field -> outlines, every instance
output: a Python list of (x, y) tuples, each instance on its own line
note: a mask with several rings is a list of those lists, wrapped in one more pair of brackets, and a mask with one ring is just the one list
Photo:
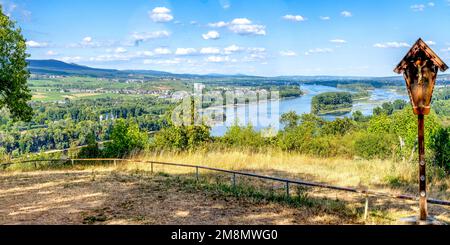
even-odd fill
[[(155, 165), (155, 173), (151, 174), (149, 165), (142, 163), (122, 163), (115, 167), (111, 165), (77, 165), (73, 168), (51, 169), (43, 168), (39, 171), (25, 171), (23, 166), (0, 174), (0, 194), (2, 201), (0, 205), (0, 224), (13, 223), (79, 224), (83, 223), (108, 224), (343, 224), (396, 224), (400, 218), (417, 214), (417, 202), (375, 197), (370, 198), (368, 220), (363, 219), (365, 197), (359, 195), (314, 188), (291, 188), (291, 199), (285, 198), (284, 184), (239, 177), (236, 189), (230, 187), (230, 176), (201, 170), (200, 181), (196, 183), (194, 171), (184, 168)], [(342, 186), (363, 187), (384, 192), (416, 194), (414, 172), (406, 163), (394, 164), (389, 161), (348, 160), (342, 159), (329, 160), (285, 153), (255, 154), (239, 152), (215, 152), (217, 153), (149, 154), (138, 158), (172, 162), (195, 164), (319, 182)], [(449, 200), (449, 178), (441, 180), (431, 179), (429, 196)], [(429, 213), (444, 222), (450, 222), (450, 208), (429, 204)]]

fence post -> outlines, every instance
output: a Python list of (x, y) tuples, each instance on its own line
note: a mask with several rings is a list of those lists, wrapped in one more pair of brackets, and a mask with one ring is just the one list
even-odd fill
[(236, 187), (236, 173), (233, 173), (232, 179), (232, 183), (234, 190)]
[(368, 217), (368, 211), (369, 201), (369, 197), (367, 193), (366, 192), (365, 199), (365, 203), (364, 216), (364, 220), (366, 221)]
[(289, 183), (289, 182), (288, 180), (286, 183), (286, 195), (289, 199), (290, 196)]
[(116, 159), (114, 159), (113, 161), (114, 163), (115, 168), (117, 165)]
[(196, 167), (196, 177), (197, 183), (199, 180), (199, 169), (197, 165)]
[(74, 165), (74, 161), (75, 160), (71, 159), (71, 164), (73, 168)]
[(154, 172), (153, 167), (153, 162), (151, 162), (151, 174), (155, 173)]

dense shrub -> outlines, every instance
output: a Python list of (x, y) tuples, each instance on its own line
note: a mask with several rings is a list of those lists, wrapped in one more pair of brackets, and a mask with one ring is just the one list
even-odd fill
[(210, 128), (206, 126), (170, 126), (163, 129), (155, 135), (153, 146), (159, 149), (184, 150), (197, 148), (207, 142), (211, 142)]
[(222, 142), (226, 145), (232, 147), (236, 147), (250, 149), (256, 149), (261, 147), (265, 145), (266, 140), (261, 133), (254, 130), (253, 126), (250, 125), (243, 127), (236, 125), (230, 127), (222, 138)]
[(354, 147), (355, 153), (359, 156), (366, 159), (371, 159), (375, 158), (384, 159), (391, 157), (395, 150), (397, 142), (394, 135), (389, 134), (367, 133), (361, 133), (355, 138)]
[(341, 135), (341, 136), (349, 132), (355, 127), (354, 124), (356, 123), (349, 118), (344, 118), (342, 119), (338, 118), (333, 121), (325, 123), (322, 130), (324, 134)]
[(116, 120), (112, 130), (111, 137), (111, 142), (106, 143), (105, 154), (108, 157), (122, 157), (130, 154), (135, 151), (143, 150), (146, 146), (148, 142), (148, 135), (144, 132), (140, 130), (138, 124), (134, 121), (122, 119)]
[(78, 158), (93, 158), (100, 157), (102, 154), (100, 150), (94, 133), (89, 133), (86, 140), (87, 142), (87, 146), (82, 148), (78, 154)]
[(440, 128), (435, 132), (433, 136), (432, 135), (433, 140), (430, 146), (434, 151), (435, 153), (435, 163), (439, 166), (443, 168), (448, 172), (450, 172), (450, 128)]

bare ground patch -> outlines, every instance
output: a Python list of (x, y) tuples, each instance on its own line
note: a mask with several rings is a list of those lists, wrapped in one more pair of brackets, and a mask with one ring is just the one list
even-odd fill
[[(360, 200), (354, 204), (350, 198), (345, 204), (331, 202), (332, 208), (329, 204), (317, 205), (293, 206), (277, 202), (238, 197), (213, 190), (189, 186), (179, 178), (162, 175), (153, 175), (143, 172), (136, 172), (108, 170), (96, 171), (82, 170), (78, 171), (61, 170), (57, 171), (45, 171), (6, 173), (0, 173), (0, 224), (322, 224), (363, 223), (357, 211), (362, 208), (358, 204)], [(402, 206), (392, 204), (386, 212), (395, 209), (414, 211), (406, 204)], [(381, 210), (371, 214), (383, 217), (385, 211)], [(319, 194), (310, 196), (317, 199)], [(336, 194), (329, 193), (327, 198)], [(373, 205), (378, 205), (374, 200)], [(405, 215), (410, 214), (406, 211)], [(388, 220), (383, 223), (392, 221)]]

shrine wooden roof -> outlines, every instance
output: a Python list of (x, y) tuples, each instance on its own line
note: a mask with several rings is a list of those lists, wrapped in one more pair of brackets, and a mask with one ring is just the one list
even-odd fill
[(408, 63), (415, 59), (419, 52), (422, 51), (427, 57), (429, 59), (433, 62), (433, 64), (439, 68), (442, 72), (448, 69), (448, 67), (426, 43), (420, 38), (419, 38), (399, 64), (397, 66), (394, 70), (394, 72), (401, 74), (406, 68), (408, 65)]

